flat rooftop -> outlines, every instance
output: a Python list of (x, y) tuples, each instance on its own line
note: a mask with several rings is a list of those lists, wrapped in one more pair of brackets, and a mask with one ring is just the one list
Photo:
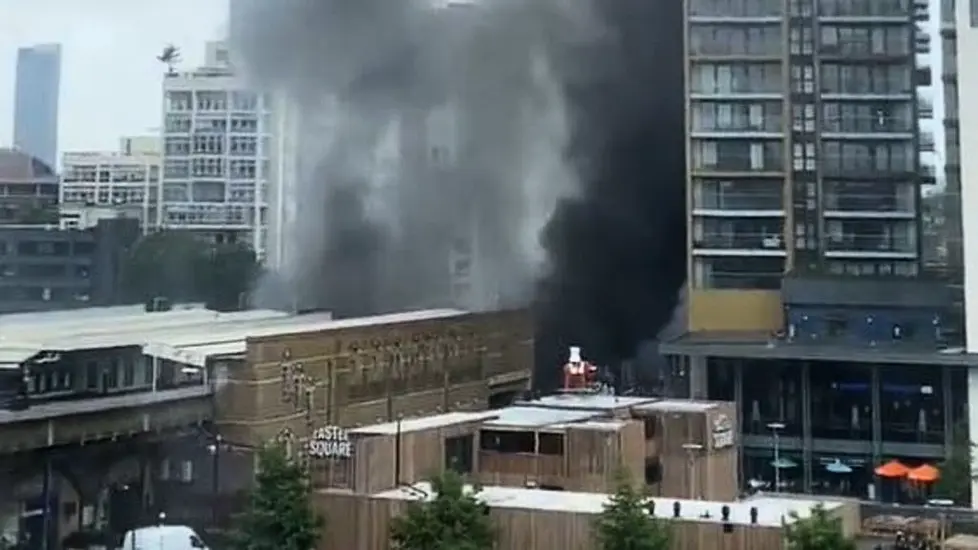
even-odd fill
[(591, 410), (575, 410), (553, 409), (517, 405), (493, 411), (495, 418), (485, 422), (485, 428), (515, 428), (530, 429), (548, 427), (556, 425), (586, 421), (596, 418), (601, 413)]
[(719, 406), (721, 402), (711, 401), (688, 400), (668, 399), (665, 399), (637, 406), (633, 408), (638, 411), (661, 412), (704, 412), (715, 408)]
[[(778, 498), (758, 498), (747, 501), (725, 502), (660, 498), (653, 498), (656, 517), (669, 520), (673, 519), (673, 503), (680, 502), (680, 521), (722, 523), (722, 506), (730, 507), (730, 523), (734, 525), (750, 525), (750, 509), (758, 508), (758, 525), (765, 527), (779, 527), (784, 522), (792, 522), (792, 512), (802, 519), (809, 517), (813, 508), (820, 505), (830, 510), (840, 507), (842, 503), (813, 500)], [(609, 495), (603, 494), (492, 486), (485, 486), (477, 496), (492, 508), (592, 514), (601, 513), (609, 500)], [(420, 483), (410, 487), (403, 487), (377, 493), (374, 498), (418, 501), (430, 499), (434, 494), (430, 483)]]
[(517, 402), (517, 405), (523, 406), (573, 410), (604, 411), (608, 412), (624, 408), (630, 408), (657, 401), (657, 398), (629, 396), (621, 396), (597, 394), (581, 394), (566, 393), (545, 396), (533, 400)]
[(351, 319), (335, 320), (327, 313), (294, 314), (275, 310), (258, 310), (224, 313), (209, 310), (198, 304), (174, 306), (171, 311), (147, 312), (142, 305), (84, 309), (54, 312), (0, 315), (0, 368), (16, 366), (43, 352), (61, 352), (142, 346), (144, 354), (203, 367), (209, 357), (244, 354), (248, 339), (384, 324), (402, 323), (466, 315), (465, 311), (448, 309), (425, 310)]
[(487, 412), (453, 412), (417, 418), (405, 419), (399, 422), (390, 422), (360, 427), (349, 430), (350, 435), (390, 435), (398, 433), (406, 433), (443, 428), (460, 424), (482, 422), (497, 417), (496, 410)]

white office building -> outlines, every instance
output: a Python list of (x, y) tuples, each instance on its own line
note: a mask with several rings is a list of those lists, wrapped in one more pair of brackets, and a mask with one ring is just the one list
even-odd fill
[(156, 225), (157, 201), (160, 177), (161, 158), (158, 137), (141, 136), (121, 139), (119, 151), (101, 151), (67, 152), (62, 157), (62, 172), (59, 201), (60, 207), (60, 224), (62, 229), (82, 229), (95, 226), (100, 219), (125, 217), (138, 219), (145, 234)]
[(162, 181), (158, 200), (158, 226), (163, 229), (190, 230), (216, 242), (247, 242), (263, 259), (265, 255), (267, 206), (272, 177), (269, 160), (271, 120), (270, 99), (264, 95), (248, 89), (244, 80), (235, 74), (228, 61), (228, 52), (223, 43), (209, 43), (204, 66), (188, 71), (177, 71), (166, 75), (164, 81)]

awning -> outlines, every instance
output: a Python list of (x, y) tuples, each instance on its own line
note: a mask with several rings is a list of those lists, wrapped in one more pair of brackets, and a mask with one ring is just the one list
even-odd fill
[(936, 467), (926, 464), (910, 470), (907, 474), (907, 478), (912, 481), (923, 483), (931, 483), (937, 481), (940, 476), (940, 472)]
[(875, 470), (876, 475), (881, 477), (894, 479), (904, 477), (908, 474), (909, 468), (897, 460), (891, 460), (891, 461), (877, 467)]

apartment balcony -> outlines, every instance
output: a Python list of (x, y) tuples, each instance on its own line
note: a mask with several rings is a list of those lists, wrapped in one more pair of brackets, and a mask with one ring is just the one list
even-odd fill
[(863, 194), (841, 194), (826, 193), (824, 201), (824, 214), (825, 218), (847, 219), (911, 220), (916, 217), (916, 209), (913, 197), (909, 196), (898, 197), (892, 194), (885, 195)]
[(868, 235), (844, 234), (837, 237), (830, 236), (826, 241), (826, 257), (838, 259), (915, 259), (918, 254), (917, 245), (909, 238), (895, 238), (891, 236), (879, 235)]
[(925, 22), (929, 20), (930, 14), (929, 0), (913, 0), (913, 17), (916, 22)]
[(920, 119), (928, 120), (932, 120), (934, 117), (934, 107), (933, 102), (929, 99), (920, 97), (917, 102), (918, 108), (918, 115)]
[(757, 257), (782, 257), (786, 255), (785, 243), (781, 234), (773, 233), (746, 233), (708, 232), (693, 238), (693, 256), (734, 256)]
[(746, 218), (776, 218), (785, 216), (783, 193), (783, 183), (781, 179), (759, 180), (726, 180), (698, 179), (693, 182), (692, 200), (694, 216), (709, 217)]

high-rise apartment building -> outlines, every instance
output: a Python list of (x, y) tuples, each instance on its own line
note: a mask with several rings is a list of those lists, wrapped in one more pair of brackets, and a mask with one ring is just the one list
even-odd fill
[(265, 225), (268, 188), (271, 176), (269, 165), (270, 102), (266, 96), (251, 90), (231, 68), (226, 47), (219, 43), (208, 44), (205, 67), (166, 75), (164, 82), (163, 166), (158, 205), (158, 223), (161, 228), (191, 230), (216, 241), (247, 242), (262, 258), (265, 251)]
[(120, 151), (69, 152), (64, 155), (60, 192), (61, 226), (64, 230), (92, 227), (101, 219), (122, 217), (138, 219), (143, 232), (147, 232), (156, 226), (156, 219), (160, 174), (159, 138), (140, 137), (122, 139)]
[(14, 144), (17, 148), (55, 168), (58, 157), (57, 143), (61, 63), (61, 46), (57, 44), (43, 44), (19, 49), (17, 59), (14, 116)]
[[(959, 347), (960, 332), (953, 315), (954, 294), (947, 282), (922, 271), (920, 189), (933, 175), (921, 170), (918, 87), (928, 84), (928, 67), (917, 60), (919, 19), (928, 11), (926, 0), (686, 0), (688, 120), (688, 333), (661, 348), (673, 358), (673, 368), (687, 377), (692, 396), (734, 400), (741, 406), (743, 479), (770, 486), (779, 478), (784, 490), (821, 491), (884, 499), (874, 467), (891, 458), (911, 464), (941, 461), (951, 448), (955, 427), (967, 417), (966, 381), (970, 359)], [(826, 467), (842, 462), (843, 477)]]
[[(973, 214), (978, 204), (978, 159), (968, 153), (978, 147), (978, 105), (967, 99), (974, 93), (978, 93), (978, 67), (968, 61), (971, 55), (978, 55), (978, 3), (974, 0), (943, 0), (941, 7), (941, 23), (945, 124), (945, 165), (946, 187), (944, 191), (944, 233), (948, 256), (948, 271), (960, 285), (963, 302), (966, 351), (970, 354), (978, 353), (978, 221)], [(971, 366), (967, 382), (968, 403), (978, 403), (978, 366)], [(978, 405), (968, 408), (967, 426), (970, 442), (978, 441)], [(978, 478), (972, 465), (972, 507), (978, 507)]]

